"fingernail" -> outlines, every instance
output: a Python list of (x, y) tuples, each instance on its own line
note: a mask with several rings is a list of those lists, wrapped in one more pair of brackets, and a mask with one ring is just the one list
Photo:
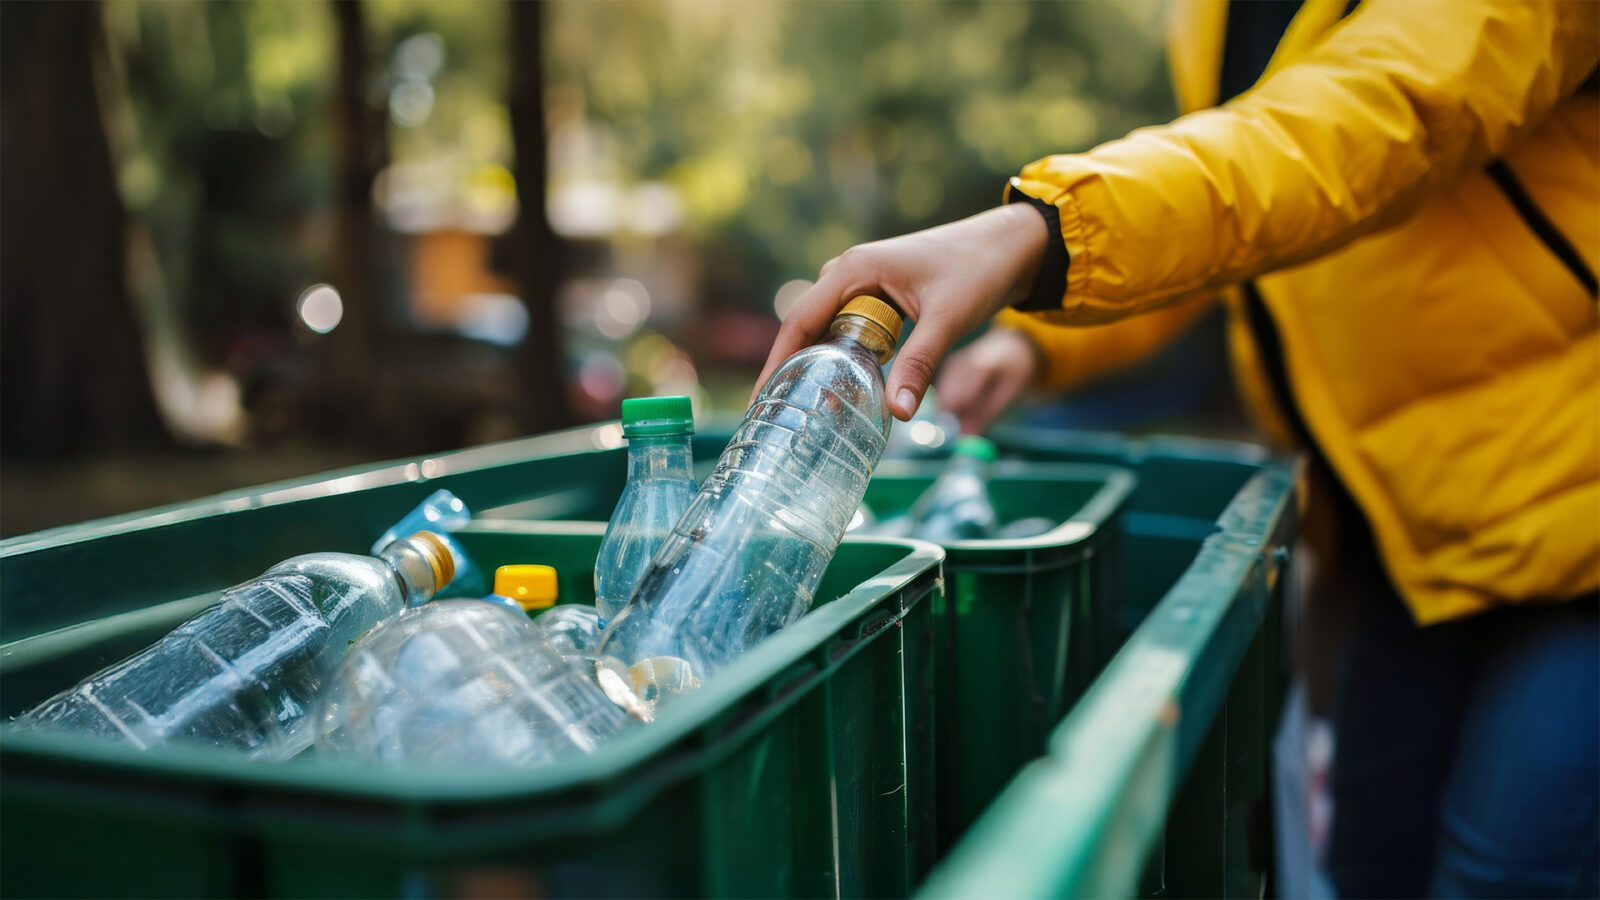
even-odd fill
[(909, 388), (902, 388), (897, 395), (897, 401), (904, 411), (909, 414), (915, 411), (917, 403), (915, 395)]

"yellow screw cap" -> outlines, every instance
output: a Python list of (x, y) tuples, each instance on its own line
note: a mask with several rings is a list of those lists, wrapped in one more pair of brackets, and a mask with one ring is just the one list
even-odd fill
[(859, 295), (847, 302), (837, 315), (851, 314), (863, 317), (879, 325), (889, 332), (893, 339), (898, 341), (903, 322), (901, 314), (890, 304), (879, 298), (868, 295)]
[(525, 564), (501, 566), (495, 572), (494, 593), (512, 599), (528, 611), (547, 608), (554, 605), (558, 595), (557, 574), (555, 568), (545, 565)]
[(435, 577), (435, 592), (441, 591), (452, 580), (455, 573), (454, 559), (446, 543), (437, 535), (428, 531), (419, 531), (410, 536), (411, 541), (427, 560)]

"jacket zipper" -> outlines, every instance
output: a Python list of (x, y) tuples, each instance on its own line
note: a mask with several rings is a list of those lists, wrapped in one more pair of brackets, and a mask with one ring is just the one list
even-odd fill
[(1540, 209), (1504, 160), (1497, 159), (1488, 165), (1485, 170), (1507, 198), (1523, 221), (1580, 283), (1592, 299), (1600, 299), (1600, 289), (1594, 273), (1579, 254), (1576, 249)]

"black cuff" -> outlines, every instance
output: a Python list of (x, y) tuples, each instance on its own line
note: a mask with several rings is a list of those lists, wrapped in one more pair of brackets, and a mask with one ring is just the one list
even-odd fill
[(1066, 289), (1067, 275), (1070, 264), (1070, 257), (1065, 247), (1061, 230), (1059, 209), (1054, 205), (1030, 196), (1018, 190), (1012, 190), (1010, 202), (1027, 202), (1039, 211), (1044, 218), (1049, 234), (1048, 244), (1034, 284), (1028, 297), (1012, 305), (1021, 312), (1039, 312), (1061, 309)]

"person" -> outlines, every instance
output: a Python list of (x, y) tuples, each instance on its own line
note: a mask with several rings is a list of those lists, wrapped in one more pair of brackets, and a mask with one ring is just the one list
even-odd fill
[(1184, 116), (1079, 154), (1046, 156), (1009, 181), (1002, 205), (950, 224), (850, 248), (828, 263), (782, 324), (757, 388), (783, 359), (820, 336), (836, 310), (857, 293), (884, 295), (917, 323), (887, 375), (891, 412), (910, 418), (954, 342), (993, 319), (994, 327), (947, 362), (939, 395), (967, 431), (979, 431), (1030, 384), (1063, 390), (1150, 355), (1217, 301), (1230, 309), (1229, 342), (1241, 396), (1271, 439), (1303, 449), (1322, 476), (1311, 483), (1309, 525), (1324, 520), (1317, 553), (1341, 584), (1351, 623), (1335, 678), (1333, 825), (1325, 865), (1341, 896), (1594, 896), (1600, 889), (1600, 418), (1600, 327), (1594, 273), (1600, 248), (1600, 119), (1594, 77), (1600, 57), (1600, 3), (1460, 0), (1312, 0), (1266, 3), (1189, 0), (1174, 8), (1172, 67)]

